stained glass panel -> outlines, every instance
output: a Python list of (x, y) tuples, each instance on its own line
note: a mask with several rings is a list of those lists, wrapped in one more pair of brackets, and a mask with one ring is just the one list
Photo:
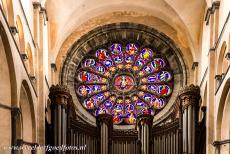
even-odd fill
[(123, 44), (115, 43), (110, 45), (108, 49), (98, 49), (89, 54), (90, 55), (82, 60), (81, 65), (77, 71), (75, 81), (76, 93), (80, 100), (84, 108), (95, 116), (106, 113), (113, 115), (113, 124), (135, 124), (137, 116), (141, 114), (150, 114), (154, 115), (156, 111), (162, 109), (167, 103), (173, 91), (173, 75), (171, 72), (166, 59), (148, 47), (140, 48), (137, 44), (133, 43)]

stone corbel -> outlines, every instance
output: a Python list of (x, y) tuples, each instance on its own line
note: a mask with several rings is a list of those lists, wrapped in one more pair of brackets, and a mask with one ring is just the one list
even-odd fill
[(193, 62), (192, 66), (192, 70), (195, 70), (196, 66), (197, 68), (199, 63), (198, 62)]
[(57, 71), (57, 67), (55, 63), (51, 63), (51, 69), (55, 71)]
[(229, 52), (227, 53), (226, 53), (225, 57), (229, 62), (230, 60), (230, 52)]
[(214, 14), (215, 10), (219, 9), (220, 3), (220, 1), (215, 1), (211, 4), (213, 5), (207, 9), (206, 16), (205, 17), (206, 25), (209, 25), (209, 21), (212, 14)]
[(14, 26), (10, 26), (9, 29), (10, 27), (10, 32), (14, 35), (16, 35), (18, 32), (17, 28)]
[(24, 54), (22, 50), (21, 57), (23, 60), (24, 61), (28, 60), (28, 56), (25, 52)]

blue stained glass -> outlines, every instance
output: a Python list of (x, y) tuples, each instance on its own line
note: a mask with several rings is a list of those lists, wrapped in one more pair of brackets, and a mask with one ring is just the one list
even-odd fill
[(94, 67), (96, 66), (96, 62), (95, 59), (86, 59), (85, 62), (85, 67), (95, 68)]
[(116, 63), (122, 63), (123, 62), (123, 58), (122, 55), (121, 55), (114, 57), (115, 64)]
[(120, 54), (122, 50), (122, 48), (120, 44), (114, 43), (116, 44), (112, 44), (110, 50), (111, 48), (112, 54), (116, 54), (114, 55), (119, 54)]
[(145, 101), (150, 102), (152, 98), (152, 95), (147, 93), (147, 95), (146, 93), (143, 97)]
[(97, 117), (99, 114), (105, 114), (106, 113), (106, 109), (101, 107), (98, 107), (95, 114), (96, 114)]
[(100, 49), (96, 51), (96, 58), (97, 56), (99, 60), (106, 60), (107, 59), (109, 55), (107, 51), (104, 49)]
[(89, 86), (82, 85), (82, 87), (81, 85), (78, 89), (78, 93), (82, 96), (85, 96), (91, 93), (91, 90)]
[(113, 61), (111, 60), (106, 60), (105, 59), (104, 64), (106, 67), (110, 67), (113, 66)]
[(134, 108), (135, 107), (131, 104), (127, 104), (125, 107), (126, 112), (131, 113), (129, 112), (133, 112)]
[(105, 68), (102, 66), (98, 66), (96, 69), (98, 73), (104, 74), (103, 73), (105, 72)]
[(152, 56), (153, 58), (153, 51), (152, 50), (148, 48), (144, 48), (141, 52), (140, 57), (145, 60), (149, 60)]
[(148, 74), (153, 72), (153, 69), (151, 67), (147, 66), (144, 68), (145, 73)]
[(93, 85), (95, 86), (92, 86), (92, 90), (93, 92), (97, 92), (101, 91), (101, 86), (97, 85)]
[(134, 57), (132, 56), (127, 56), (125, 60), (126, 60), (126, 63), (133, 63), (134, 61)]
[(142, 60), (137, 60), (136, 62), (136, 66), (141, 67), (144, 65), (144, 61)]
[(155, 75), (151, 76), (148, 76), (147, 80), (148, 78), (148, 82), (155, 82), (157, 79)]
[(104, 106), (109, 109), (111, 109), (113, 105), (113, 102), (109, 101), (111, 100), (107, 100), (104, 102)]
[(83, 106), (87, 109), (94, 109), (95, 105), (95, 100), (92, 98), (88, 98), (83, 102)]
[(79, 98), (84, 100), (81, 102), (84, 107), (95, 116), (106, 113), (113, 115), (113, 124), (135, 124), (137, 115), (144, 114), (149, 114), (154, 115), (156, 110), (162, 109), (166, 104), (173, 91), (173, 73), (169, 73), (168, 61), (158, 56), (154, 59), (155, 54), (150, 48), (144, 48), (140, 49), (136, 43), (128, 43), (124, 49), (121, 44), (115, 43), (110, 46), (110, 49), (99, 49), (94, 51), (93, 56), (91, 55), (87, 58), (82, 58), (84, 59), (81, 63), (81, 67), (76, 74), (76, 93)]
[(105, 97), (104, 94), (97, 94), (96, 97), (96, 99), (100, 101), (104, 100)]
[(163, 59), (159, 58), (155, 58), (152, 62), (152, 67), (156, 70), (158, 70), (164, 67), (165, 65), (165, 63)]

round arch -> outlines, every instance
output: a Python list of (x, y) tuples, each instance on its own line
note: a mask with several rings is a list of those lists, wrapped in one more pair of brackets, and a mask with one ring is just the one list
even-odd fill
[[(217, 140), (221, 140), (222, 136), (223, 123), (224, 125), (229, 124), (229, 130), (230, 128), (230, 122), (226, 123), (226, 119), (228, 119), (229, 121), (230, 114), (229, 114), (230, 112), (226, 110), (230, 108), (230, 100), (229, 102), (230, 96), (229, 97), (230, 93), (230, 78), (229, 78), (226, 83), (223, 89), (222, 96), (221, 94), (219, 106), (217, 114), (217, 118), (216, 133), (216, 138)], [(229, 116), (227, 117), (228, 114)], [(228, 133), (230, 133), (229, 131)]]
[(223, 73), (225, 73), (226, 70), (224, 69), (228, 66), (225, 66), (226, 64), (225, 54), (227, 46), (226, 42), (223, 42), (222, 46), (221, 47), (217, 62), (218, 63), (217, 66), (217, 74), (220, 75)]
[[(16, 106), (17, 104), (17, 88), (15, 71), (13, 58), (12, 55), (11, 48), (8, 39), (7, 34), (4, 28), (2, 23), (0, 21), (0, 58), (1, 56), (0, 65), (1, 74), (0, 79), (0, 103), (10, 107), (12, 106)], [(0, 146), (5, 145), (10, 145), (11, 143), (11, 122), (10, 124), (11, 118), (11, 112), (7, 110), (0, 108), (0, 117), (2, 117), (0, 125), (1, 129), (5, 131), (1, 134), (0, 139), (1, 141)]]
[(12, 0), (1, 0), (3, 8), (4, 13), (10, 26), (13, 26), (14, 24), (14, 10)]
[(26, 65), (28, 73), (33, 76), (34, 74), (34, 64), (32, 51), (31, 47), (29, 43), (27, 43), (26, 48), (26, 53), (28, 57), (28, 61)]
[(180, 88), (187, 83), (188, 75), (189, 72), (186, 66), (182, 57), (180, 49), (176, 46), (174, 42), (164, 34), (159, 32), (155, 29), (144, 25), (133, 23), (129, 23), (124, 22), (120, 23), (115, 23), (102, 26), (98, 27), (93, 30), (89, 32), (78, 40), (72, 46), (67, 52), (66, 58), (63, 62), (61, 70), (59, 74), (59, 81), (68, 86), (70, 90), (77, 108), (77, 113), (86, 119), (90, 124), (95, 125), (95, 118), (84, 110), (82, 106), (78, 104), (79, 102), (75, 94), (74, 86), (75, 72), (77, 67), (80, 63), (84, 56), (90, 51), (95, 49), (95, 47), (99, 47), (117, 40), (124, 41), (138, 41), (144, 46), (152, 46), (152, 48), (166, 56), (167, 60), (169, 60), (169, 64), (172, 65), (173, 71), (175, 74), (175, 81), (177, 81), (173, 94), (169, 102), (161, 112), (157, 114), (155, 120), (159, 120), (163, 116), (165, 115), (174, 102), (176, 95)]
[(35, 111), (33, 103), (33, 101), (29, 86), (27, 82), (28, 81), (23, 80), (21, 85), (20, 92), (19, 107), (21, 111), (21, 115), (18, 117), (17, 122), (18, 130), (17, 135), (22, 139), (29, 142), (35, 142), (36, 140), (36, 127), (35, 120), (36, 122), (35, 115)]
[(16, 41), (18, 45), (20, 52), (25, 53), (25, 45), (24, 32), (23, 27), (20, 16), (18, 15), (17, 14), (16, 21), (16, 25), (18, 32), (17, 40)]

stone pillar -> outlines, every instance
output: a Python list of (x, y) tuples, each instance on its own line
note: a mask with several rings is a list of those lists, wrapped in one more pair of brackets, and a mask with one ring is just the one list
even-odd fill
[[(53, 133), (51, 134), (52, 140), (51, 138), (53, 146), (59, 146), (66, 145), (67, 126), (67, 106), (68, 102), (71, 97), (70, 96), (69, 91), (66, 86), (58, 85), (50, 87), (50, 92), (49, 97), (51, 100), (51, 119), (52, 131)], [(61, 153), (65, 153), (66, 152), (62, 150), (58, 150), (58, 151), (53, 152), (59, 154)]]
[(97, 125), (99, 129), (100, 137), (100, 154), (110, 154), (111, 152), (112, 138), (111, 140), (112, 134), (112, 127), (113, 129), (112, 124), (113, 124), (112, 119), (113, 119), (112, 115), (108, 114), (99, 114), (97, 117)]
[(200, 88), (197, 86), (191, 85), (185, 87), (180, 91), (178, 96), (181, 104), (182, 105), (183, 115), (183, 123), (183, 153), (188, 154), (195, 154), (195, 142), (196, 128), (198, 121), (199, 102), (200, 98)]
[(149, 154), (153, 152), (151, 152), (152, 138), (152, 130), (151, 130), (153, 122), (153, 116), (148, 114), (146, 115), (143, 114), (143, 115), (138, 116), (137, 119), (137, 124), (139, 132), (139, 135), (141, 143), (141, 154)]
[[(12, 127), (11, 142), (12, 146), (17, 146), (17, 134), (16, 136), (17, 132), (17, 128), (16, 125), (18, 117), (21, 113), (20, 109), (16, 107), (12, 107), (14, 108), (11, 108), (11, 126), (12, 124), (11, 129)], [(16, 154), (20, 151), (18, 151), (13, 148), (12, 150), (12, 154)]]

